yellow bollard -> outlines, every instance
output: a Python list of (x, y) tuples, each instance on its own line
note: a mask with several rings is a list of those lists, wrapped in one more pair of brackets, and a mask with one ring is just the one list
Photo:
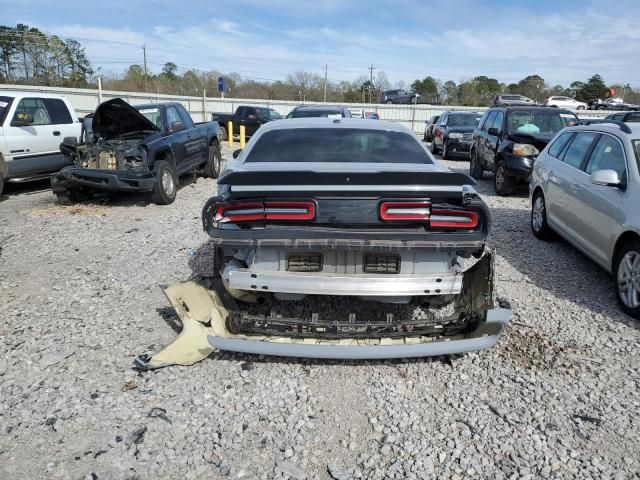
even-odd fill
[(239, 130), (240, 128), (240, 148), (242, 149), (244, 148), (246, 143), (245, 140), (245, 127), (244, 125), (240, 125)]
[(232, 121), (229, 121), (228, 124), (228, 130), (227, 128), (229, 146), (232, 147), (233, 147), (234, 140), (233, 139), (233, 125)]

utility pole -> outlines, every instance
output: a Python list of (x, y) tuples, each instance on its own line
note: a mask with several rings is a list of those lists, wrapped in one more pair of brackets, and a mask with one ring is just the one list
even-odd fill
[(146, 44), (143, 44), (143, 48), (142, 46), (143, 52), (144, 72), (144, 79), (143, 83), (145, 92), (147, 89), (147, 65), (146, 48)]
[(325, 64), (325, 69), (324, 88), (324, 100), (325, 104), (327, 100), (327, 90), (328, 72), (328, 66), (329, 65)]
[(373, 71), (375, 68), (373, 64), (372, 63), (368, 69), (370, 70), (370, 76), (369, 95), (369, 103), (373, 102), (372, 101), (372, 97), (373, 77)]

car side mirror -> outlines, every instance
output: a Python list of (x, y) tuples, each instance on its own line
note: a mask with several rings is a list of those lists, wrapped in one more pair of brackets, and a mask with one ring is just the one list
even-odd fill
[(624, 183), (623, 181), (615, 170), (607, 169), (595, 171), (591, 175), (591, 180), (592, 184), (601, 186), (618, 187), (623, 187)]
[(500, 132), (499, 131), (497, 128), (493, 127), (492, 127), (488, 129), (488, 134), (494, 136), (498, 136)]
[(28, 126), (34, 123), (34, 118), (32, 114), (25, 112), (18, 112), (15, 117), (11, 123), (11, 126)]
[(236, 159), (242, 151), (242, 149), (236, 149), (238, 150), (234, 150), (232, 154), (233, 158)]
[(185, 130), (185, 126), (184, 122), (180, 121), (176, 121), (171, 124), (171, 132), (173, 133)]

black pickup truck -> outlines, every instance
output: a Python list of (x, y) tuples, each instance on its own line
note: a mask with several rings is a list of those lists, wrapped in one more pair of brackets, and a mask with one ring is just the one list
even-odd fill
[(131, 106), (122, 99), (116, 98), (100, 104), (91, 118), (85, 119), (80, 143), (73, 137), (65, 138), (60, 146), (61, 152), (73, 162), (73, 166), (66, 167), (51, 177), (52, 190), (61, 202), (66, 203), (82, 200), (95, 191), (111, 192), (126, 191), (151, 192), (152, 202), (159, 204), (171, 204), (175, 199), (180, 175), (203, 172), (205, 176), (216, 178), (220, 172), (222, 160), (218, 140), (218, 126), (215, 122), (195, 124), (184, 107), (178, 103), (163, 103)]
[(278, 120), (283, 118), (279, 113), (272, 109), (264, 107), (244, 106), (238, 106), (234, 114), (218, 113), (212, 113), (212, 120), (218, 123), (220, 128), (220, 141), (228, 140), (228, 122), (232, 122), (234, 133), (238, 134), (240, 125), (245, 126), (245, 134), (248, 138), (253, 135), (261, 125), (273, 120)]

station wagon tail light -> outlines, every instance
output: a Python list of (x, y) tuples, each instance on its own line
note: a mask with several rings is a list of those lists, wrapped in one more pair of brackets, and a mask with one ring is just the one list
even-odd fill
[(476, 212), (465, 210), (441, 209), (433, 209), (431, 215), (431, 228), (440, 228), (463, 229), (468, 230), (475, 229), (479, 223), (479, 216)]
[(513, 145), (512, 152), (514, 156), (526, 157), (529, 156), (536, 156), (540, 153), (538, 149), (534, 146), (529, 144), (514, 143)]
[(269, 202), (265, 202), (265, 220), (296, 221), (309, 221), (314, 219), (316, 211), (315, 203), (310, 201), (297, 202), (291, 201), (271, 201)]
[(415, 221), (428, 222), (430, 217), (430, 209), (431, 203), (427, 201), (420, 201), (414, 202), (406, 201), (385, 201), (380, 204), (380, 218), (384, 221)]

